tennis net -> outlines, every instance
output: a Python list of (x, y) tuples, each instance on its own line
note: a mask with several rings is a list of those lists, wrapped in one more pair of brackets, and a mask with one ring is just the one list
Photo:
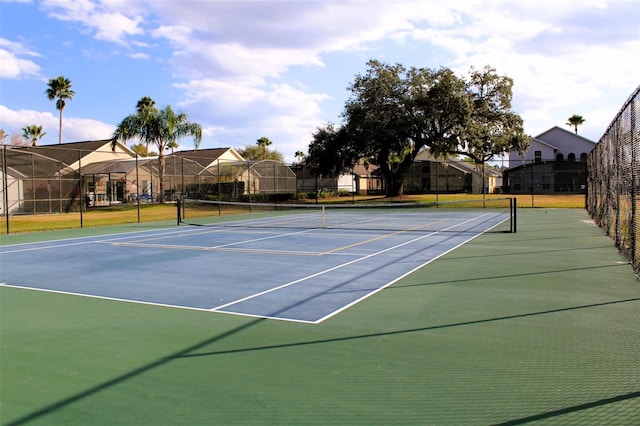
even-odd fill
[(348, 204), (322, 203), (252, 203), (183, 199), (177, 205), (177, 224), (204, 226), (255, 228), (332, 229), (419, 232), (471, 232), (475, 233), (488, 232), (516, 232), (516, 217), (517, 207), (515, 198), (488, 198), (484, 200), (472, 200), (437, 202), (403, 202)]

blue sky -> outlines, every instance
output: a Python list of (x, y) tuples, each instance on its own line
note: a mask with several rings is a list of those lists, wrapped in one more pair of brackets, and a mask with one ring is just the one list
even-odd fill
[[(185, 112), (205, 129), (201, 148), (246, 147), (265, 135), (289, 162), (299, 150), (306, 153), (314, 129), (328, 122), (338, 123), (354, 75), (364, 71), (368, 59), (427, 68), (449, 67), (463, 77), (472, 66), (479, 68), (489, 65), (515, 80), (512, 109), (524, 118), (526, 132), (534, 136), (556, 125), (565, 128), (566, 118), (576, 113), (587, 119), (578, 133), (597, 142), (626, 99), (640, 83), (640, 10), (635, 0), (482, 0), (355, 1), (323, 0), (229, 0), (70, 0), (14, 1), (0, 0), (0, 127), (10, 136), (22, 134), (20, 128), (32, 124), (43, 125), (47, 135), (39, 144), (57, 144), (58, 112), (45, 95), (47, 79), (61, 75), (70, 78), (75, 95), (64, 111), (63, 142), (109, 138), (116, 124), (134, 111), (137, 100), (150, 95), (160, 107), (168, 104)], [(181, 140), (181, 149), (192, 149), (192, 140)]]

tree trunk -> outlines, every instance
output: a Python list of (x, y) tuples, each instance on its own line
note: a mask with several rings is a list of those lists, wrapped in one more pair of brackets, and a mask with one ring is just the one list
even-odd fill
[(59, 116), (59, 144), (62, 144), (62, 109), (60, 109)]
[(395, 163), (395, 170), (391, 170), (392, 165), (388, 165), (383, 168), (383, 176), (387, 184), (386, 191), (386, 195), (389, 197), (394, 197), (403, 195), (404, 179), (413, 162), (415, 155), (408, 155), (399, 163)]
[(403, 193), (403, 176), (400, 176), (396, 173), (390, 173), (386, 180), (387, 180), (387, 188), (386, 193), (387, 197), (392, 197), (401, 196)]
[(393, 197), (402, 195), (403, 191), (403, 186), (404, 174), (399, 170), (395, 172), (391, 171), (384, 167), (382, 171), (382, 175), (385, 183), (385, 195), (388, 197)]

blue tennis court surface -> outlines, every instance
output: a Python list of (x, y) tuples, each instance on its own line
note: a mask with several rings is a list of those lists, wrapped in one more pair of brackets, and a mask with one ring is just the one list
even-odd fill
[[(5, 285), (125, 301), (318, 324), (383, 289), (404, 276), (507, 220), (508, 214), (481, 211), (444, 216), (432, 215), (425, 218), (424, 225), (404, 230), (301, 228), (270, 228), (263, 218), (234, 223), (234, 227), (223, 224), (198, 227), (182, 226), (168, 229), (0, 247), (0, 281)], [(437, 221), (440, 231), (426, 230)]]

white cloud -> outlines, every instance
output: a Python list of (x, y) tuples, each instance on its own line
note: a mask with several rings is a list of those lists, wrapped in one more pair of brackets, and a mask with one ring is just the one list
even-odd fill
[(177, 47), (183, 47), (188, 46), (191, 41), (192, 30), (189, 26), (173, 25), (162, 25), (151, 31), (151, 36), (158, 38), (164, 38), (168, 40), (172, 43)]
[(0, 49), (0, 63), (2, 63), (2, 67), (0, 67), (0, 78), (19, 78), (25, 75), (38, 75), (40, 71), (40, 67), (32, 61), (25, 59), (18, 58), (16, 55), (4, 49)]
[(0, 68), (0, 78), (19, 78), (25, 76), (37, 76), (40, 72), (40, 66), (31, 60), (22, 58), (20, 56), (39, 57), (39, 54), (23, 44), (18, 42), (14, 42), (4, 38), (0, 38), (0, 62), (2, 65)]
[(19, 42), (14, 42), (10, 40), (0, 37), (0, 47), (4, 48), (19, 56), (23, 56), (40, 57), (41, 55), (32, 49), (28, 47), (24, 44)]
[(108, 41), (123, 42), (124, 37), (128, 35), (138, 35), (143, 33), (143, 31), (139, 26), (144, 18), (140, 17), (129, 18), (121, 14), (113, 13), (98, 13), (100, 14), (91, 15), (89, 19), (94, 20), (93, 25), (96, 31), (96, 38), (99, 39)]
[(70, 117), (63, 120), (63, 137), (64, 141), (71, 141), (94, 140), (106, 139), (110, 138), (116, 126), (96, 120), (81, 118)]
[[(125, 8), (125, 3), (117, 1), (99, 3), (88, 0), (79, 0), (71, 2), (66, 0), (44, 0), (41, 6), (50, 11), (50, 16), (63, 21), (78, 22), (94, 34), (96, 39), (124, 44), (127, 36), (141, 35), (145, 31), (140, 27), (143, 20), (142, 16), (136, 14), (135, 8), (131, 6), (123, 12), (113, 12), (107, 8)], [(127, 14), (133, 15), (131, 18)]]
[[(594, 133), (608, 124), (602, 104), (612, 91), (623, 93), (635, 89), (640, 58), (640, 32), (634, 0), (583, 0), (578, 8), (573, 0), (544, 0), (517, 2), (510, 0), (466, 0), (462, 2), (444, 2), (437, 0), (401, 1), (216, 1), (184, 0), (179, 2), (150, 0), (44, 0), (40, 5), (57, 19), (77, 23), (95, 38), (137, 48), (122, 57), (164, 60), (167, 50), (179, 106), (189, 109), (192, 118), (205, 124), (205, 136), (252, 143), (262, 135), (284, 144), (293, 152), (309, 141), (310, 132), (324, 121), (328, 113), (324, 110), (330, 93), (345, 95), (349, 81), (338, 81), (334, 89), (305, 77), (307, 73), (331, 82), (332, 76), (344, 70), (330, 68), (341, 58), (356, 56), (363, 66), (368, 57), (393, 58), (408, 66), (449, 67), (464, 75), (472, 64), (477, 69), (489, 64), (515, 80), (514, 105), (532, 132), (560, 124), (574, 112), (588, 119), (583, 128)], [(40, 68), (28, 58), (29, 50), (20, 45), (10, 48), (0, 40), (0, 56), (6, 76), (37, 74)], [(395, 49), (404, 51), (404, 56), (396, 55)], [(153, 55), (162, 50), (162, 59)]]
[(140, 52), (136, 52), (134, 53), (130, 53), (125, 56), (127, 56), (133, 59), (150, 59), (150, 57), (148, 54)]
[[(34, 124), (43, 126), (43, 131), (48, 134), (41, 140), (41, 144), (50, 144), (58, 142), (59, 118), (57, 114), (26, 109), (14, 110), (0, 104), (0, 126), (9, 134), (16, 132), (21, 133), (20, 129), (28, 125)], [(106, 139), (110, 137), (116, 127), (97, 120), (63, 116), (63, 141), (77, 141)]]
[(491, 64), (498, 72), (514, 79), (514, 108), (523, 116), (528, 131), (535, 134), (556, 125), (563, 126), (566, 118), (575, 113), (585, 116), (589, 122), (582, 127), (582, 132), (597, 140), (612, 118), (602, 114), (601, 103), (615, 91), (631, 91), (637, 83), (637, 70), (640, 66), (640, 30), (637, 17), (628, 19), (634, 9), (630, 1), (589, 0), (576, 10), (574, 2), (562, 0), (541, 0), (536, 2), (476, 1), (467, 3), (458, 12), (465, 25), (418, 27), (410, 34), (414, 39), (432, 44), (453, 54), (455, 59), (448, 65), (461, 74), (466, 74), (470, 66), (480, 67)]
[[(281, 94), (272, 83), (293, 69), (324, 66), (328, 56), (336, 52), (365, 51), (387, 37), (403, 42), (418, 42), (417, 46), (430, 45), (454, 57), (450, 63), (430, 63), (431, 67), (448, 66), (465, 75), (471, 65), (480, 68), (488, 64), (514, 79), (514, 104), (532, 130), (541, 131), (556, 124), (564, 125), (565, 114), (579, 113), (589, 118), (593, 138), (597, 138), (597, 128), (606, 126), (594, 105), (612, 89), (632, 90), (630, 82), (637, 75), (639, 44), (638, 30), (630, 34), (620, 30), (625, 11), (630, 12), (631, 1), (586, 0), (578, 10), (570, 0), (542, 0), (534, 2), (471, 0), (463, 4), (434, 1), (400, 2), (211, 2), (196, 8), (186, 8), (170, 2), (155, 3), (153, 7), (164, 23), (170, 22), (177, 27), (160, 29), (154, 35), (169, 38), (177, 50), (173, 62), (176, 75), (191, 79), (190, 84), (179, 86), (186, 91), (187, 103), (195, 102), (216, 117), (233, 117), (232, 122), (240, 121), (243, 113), (256, 118), (246, 118), (246, 123), (285, 123), (294, 129), (290, 119), (301, 113), (291, 104), (289, 114), (278, 115), (269, 95)], [(308, 94), (304, 105), (313, 104), (316, 111), (320, 111), (321, 101)], [(584, 39), (592, 31), (598, 32), (597, 40)], [(410, 61), (423, 61), (419, 49)], [(322, 117), (322, 112), (315, 112), (315, 118)], [(301, 118), (300, 123), (312, 122)]]
[(3, 105), (0, 105), (0, 122), (7, 132), (10, 131), (5, 129), (19, 129), (27, 125), (33, 124), (42, 125), (47, 133), (48, 133), (52, 125), (58, 126), (58, 118), (53, 116), (53, 114), (48, 112), (40, 112), (32, 110), (12, 110)]
[[(209, 134), (217, 145), (224, 146), (242, 147), (253, 144), (260, 136), (266, 136), (274, 141), (274, 147), (291, 161), (296, 150), (305, 150), (311, 139), (311, 131), (322, 123), (322, 110), (319, 104), (328, 99), (328, 95), (320, 93), (310, 93), (288, 84), (276, 84), (260, 87), (248, 85), (238, 85), (232, 82), (223, 82), (216, 80), (195, 80), (188, 83), (175, 85), (185, 91), (187, 101), (181, 102), (180, 107), (196, 112), (191, 114), (191, 119), (196, 122), (217, 123), (212, 125), (209, 133), (205, 132), (205, 137)], [(223, 129), (221, 123), (225, 123)]]

